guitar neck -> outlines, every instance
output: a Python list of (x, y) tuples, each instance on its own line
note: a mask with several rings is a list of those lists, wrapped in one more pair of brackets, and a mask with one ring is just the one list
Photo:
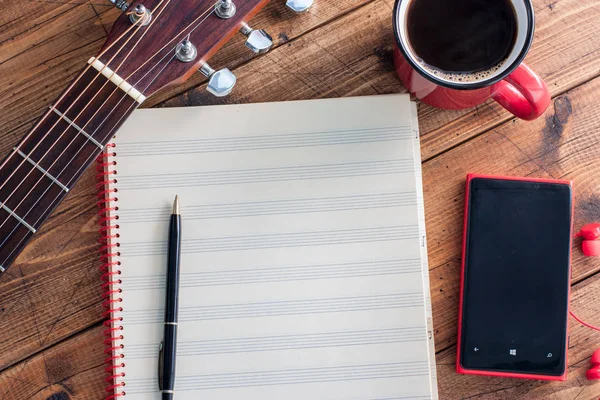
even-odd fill
[(116, 131), (139, 104), (129, 90), (114, 79), (110, 81), (93, 66), (88, 66), (55, 103), (47, 111), (25, 137), (9, 154), (0, 166), (0, 274), (5, 271), (37, 230), (74, 185), (86, 169), (101, 153)]
[[(208, 78), (208, 90), (218, 96), (228, 95), (236, 81), (235, 76), (227, 69), (216, 71), (205, 62), (239, 30), (248, 37), (247, 46), (257, 53), (266, 51), (273, 44), (271, 39), (265, 32), (252, 30), (247, 23), (269, 0), (236, 0), (234, 4), (227, 0), (145, 0), (143, 4), (138, 0), (132, 1), (127, 11), (117, 19), (97, 57), (91, 59), (88, 66), (69, 88), (47, 111), (34, 127), (0, 164), (0, 274), (6, 270), (91, 163), (95, 160), (123, 122), (146, 97), (166, 87), (183, 82), (199, 70)], [(300, 12), (303, 7), (291, 7)]]

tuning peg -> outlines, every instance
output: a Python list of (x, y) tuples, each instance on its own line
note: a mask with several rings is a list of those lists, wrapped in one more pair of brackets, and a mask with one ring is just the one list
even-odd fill
[(117, 8), (122, 11), (126, 11), (129, 6), (129, 2), (128, 4), (126, 0), (110, 0), (111, 3)]
[(239, 31), (248, 38), (245, 43), (246, 46), (255, 53), (261, 54), (266, 52), (272, 47), (273, 43), (271, 36), (267, 32), (263, 30), (255, 30), (250, 27), (247, 23), (243, 23)]
[(150, 23), (152, 19), (152, 15), (151, 11), (141, 4), (138, 4), (135, 8), (133, 12), (129, 14), (129, 18), (132, 24), (137, 25), (138, 23), (142, 26), (146, 26)]
[(289, 8), (295, 12), (302, 12), (306, 11), (310, 8), (314, 1), (315, 0), (287, 0), (286, 5)]
[(215, 13), (219, 18), (226, 19), (231, 18), (236, 12), (236, 7), (232, 0), (220, 0), (215, 6)]
[(178, 60), (182, 62), (189, 62), (194, 60), (197, 56), (197, 50), (191, 41), (185, 40), (177, 45), (175, 55)]
[(205, 76), (209, 78), (207, 89), (209, 92), (218, 97), (224, 97), (231, 93), (236, 83), (236, 76), (227, 68), (216, 71), (210, 67), (206, 62), (200, 69), (200, 72)]

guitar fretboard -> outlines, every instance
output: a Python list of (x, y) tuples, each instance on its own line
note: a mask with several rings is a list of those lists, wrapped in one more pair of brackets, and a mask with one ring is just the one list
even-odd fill
[(13, 149), (0, 166), (0, 274), (4, 271), (76, 182), (81, 175), (100, 153), (119, 127), (139, 104), (121, 88), (90, 66), (44, 115), (22, 141)]

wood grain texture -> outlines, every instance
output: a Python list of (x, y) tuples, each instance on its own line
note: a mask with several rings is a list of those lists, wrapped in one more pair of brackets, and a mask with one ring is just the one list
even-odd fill
[[(20, 19), (15, 17), (17, 22), (0, 25), (0, 107), (2, 114), (0, 121), (0, 130), (2, 137), (0, 144), (0, 154), (5, 155), (28, 130), (44, 109), (51, 104), (83, 68), (88, 58), (100, 48), (106, 35), (103, 19), (116, 16), (115, 11), (105, 6), (93, 6), (89, 3), (53, 3), (33, 2), (17, 3), (3, 0), (0, 5), (13, 9), (16, 4), (23, 4), (22, 8), (14, 9), (13, 13), (18, 11), (22, 13)], [(39, 15), (29, 20), (27, 15)]]
[[(391, 52), (394, 45), (391, 16), (392, 0), (377, 0), (346, 16), (300, 37), (254, 61), (237, 68), (238, 84), (232, 95), (223, 99), (215, 99), (200, 87), (163, 103), (162, 106), (174, 106), (295, 100), (310, 98), (326, 98), (403, 92), (404, 88), (395, 76)], [(544, 0), (534, 1), (536, 12), (536, 33), (532, 48), (525, 61), (545, 79), (553, 96), (555, 96), (600, 74), (600, 37), (596, 34), (600, 29), (600, 1), (558, 0), (549, 8)], [(421, 104), (419, 108), (420, 127), (422, 135), (422, 158), (427, 160), (511, 118), (510, 114), (491, 100), (475, 109), (456, 111), (440, 110)]]
[[(600, 207), (598, 201), (600, 161), (600, 97), (600, 77), (556, 98), (544, 117), (529, 123), (514, 119), (478, 137), (423, 164), (423, 175), (429, 259), (436, 347), (438, 351), (455, 344), (458, 301), (465, 177), (470, 171), (474, 173), (571, 179), (575, 182), (575, 230), (588, 222), (600, 220)], [(576, 240), (573, 252), (572, 282), (579, 282), (592, 275), (600, 272), (600, 264), (597, 259), (584, 257)]]
[[(582, 0), (534, 1), (536, 25), (534, 42), (525, 60), (546, 82), (553, 97), (600, 75), (600, 37), (594, 33), (600, 28), (600, 2), (596, 0)], [(473, 110), (453, 111), (441, 111), (427, 106), (420, 109), (420, 120), (424, 121), (425, 133), (422, 141), (423, 159), (429, 159), (442, 152), (457, 145), (512, 118), (511, 114), (493, 101), (489, 101)]]
[[(317, 2), (307, 11), (299, 15), (286, 8), (283, 0), (272, 0), (264, 9), (249, 22), (254, 29), (266, 29), (273, 39), (274, 43), (271, 53), (277, 48), (285, 45), (299, 37), (346, 15), (374, 1), (375, 0), (347, 0), (343, 1), (329, 0), (321, 0)], [(236, 35), (215, 56), (210, 59), (211, 66), (216, 69), (225, 67), (234, 70), (241, 65), (256, 61), (256, 55), (247, 49), (244, 45), (246, 38), (241, 35)], [(202, 74), (195, 74), (186, 83), (178, 87), (166, 89), (156, 94), (145, 103), (143, 107), (150, 107), (155, 106), (167, 100), (201, 84), (207, 80)]]
[[(102, 152), (118, 128), (139, 104), (93, 68), (84, 70), (73, 85), (60, 96), (60, 101), (54, 102), (52, 108), (36, 123), (32, 129), (10, 154), (0, 163), (0, 198), (3, 204), (15, 214), (11, 214), (6, 210), (0, 210), (0, 263), (4, 270), (10, 270), (11, 264), (33, 235), (31, 230), (40, 228), (46, 219), (74, 185), (80, 177)], [(36, 163), (44, 172), (33, 167), (31, 163)]]
[(0, 284), (0, 356), (0, 370), (5, 368), (101, 320), (102, 313), (99, 263), (98, 258), (98, 235), (95, 178), (95, 171), (89, 170), (33, 241), (20, 256), (18, 264), (5, 273)]
[[(535, 0), (537, 23), (536, 40), (526, 61), (547, 80), (555, 99), (544, 117), (532, 123), (517, 121), (492, 103), (467, 111), (442, 111), (419, 105), (420, 124), (423, 135), (424, 177), (434, 317), (442, 399), (476, 398), (481, 399), (595, 399), (600, 397), (600, 387), (584, 379), (592, 351), (600, 346), (600, 334), (572, 323), (568, 382), (561, 384), (460, 376), (454, 373), (459, 259), (464, 177), (467, 172), (499, 173), (575, 179), (576, 196), (576, 228), (589, 221), (600, 220), (598, 159), (600, 151), (600, 79), (593, 79), (600, 73), (599, 4), (598, 0)], [(0, 281), (0, 399), (102, 399), (104, 383), (100, 278), (97, 239), (95, 171), (88, 171), (19, 259), (19, 265)], [(297, 16), (285, 9), (281, 1), (272, 1), (252, 22), (257, 28), (267, 28), (278, 46), (267, 55), (256, 58), (243, 47), (243, 37), (238, 35), (214, 57), (213, 66), (235, 68), (239, 85), (227, 102), (248, 102), (375, 94), (405, 91), (391, 69), (391, 0), (318, 0), (308, 14)], [(101, 2), (15, 2), (0, 0), (0, 110), (0, 153), (5, 154), (29, 128), (42, 111), (63, 90), (88, 57), (99, 49), (107, 32), (118, 13)], [(597, 322), (600, 314), (600, 262), (583, 257), (575, 244), (573, 279), (573, 308), (585, 319)], [(176, 106), (218, 103), (204, 92), (203, 87), (178, 95), (205, 80), (198, 74), (183, 86), (159, 93), (145, 105)]]
[(391, 52), (393, 40), (391, 12), (394, 0), (376, 0), (362, 7), (358, 10), (310, 32), (234, 70), (238, 77), (237, 85), (232, 94), (225, 98), (214, 98), (200, 86), (161, 104), (166, 107), (171, 106), (298, 100), (310, 98), (324, 98), (405, 92), (400, 82), (395, 76), (391, 62)]
[[(152, 11), (152, 18), (146, 27), (137, 26), (133, 29), (128, 14), (122, 14), (115, 22), (98, 57), (106, 65), (148, 97), (163, 88), (178, 86), (196, 73), (205, 60), (209, 59), (232, 37), (237, 33), (244, 21), (250, 21), (266, 4), (269, 0), (248, 0), (237, 3), (235, 14), (226, 19), (219, 18), (214, 12), (215, 0), (144, 0), (144, 6)], [(188, 62), (181, 62), (174, 57), (175, 48), (184, 40), (189, 40), (197, 48), (197, 58)], [(129, 9), (133, 9), (142, 1), (132, 1)]]
[[(105, 374), (102, 361), (105, 356), (102, 352), (102, 327), (96, 327), (86, 331), (0, 373), (0, 398), (13, 399), (65, 400), (72, 399), (101, 399)], [(560, 400), (596, 400), (600, 394), (600, 381), (594, 382), (586, 381), (585, 377), (592, 349), (600, 347), (600, 335), (576, 323), (570, 322), (569, 373), (567, 382), (550, 382), (469, 376), (456, 374), (455, 369), (456, 346), (452, 346), (437, 355), (437, 368), (439, 383), (440, 398), (444, 400), (465, 399), (496, 400), (514, 399), (529, 400), (537, 399)], [(600, 313), (600, 274), (575, 285), (572, 290), (572, 306), (583, 319), (592, 320)]]
[(105, 356), (103, 343), (102, 328), (96, 327), (85, 331), (73, 338), (26, 360), (3, 372), (0, 376), (0, 398), (8, 400), (65, 400), (74, 399), (99, 400), (104, 398), (106, 385), (104, 379), (105, 374), (103, 360)]
[[(590, 357), (593, 351), (600, 347), (600, 334), (584, 327), (571, 319), (570, 324), (570, 335), (568, 379), (566, 382), (554, 382), (534, 381), (500, 378), (477, 377), (470, 375), (455, 374), (456, 347), (452, 346), (437, 355), (440, 398), (445, 400), (458, 399), (533, 399), (556, 400), (568, 399), (587, 400), (597, 400), (600, 395), (600, 381), (587, 381), (585, 375), (590, 366)], [(572, 289), (571, 306), (583, 320), (594, 321), (600, 313), (600, 274), (575, 285)]]
[[(102, 1), (87, 2), (83, 0), (15, 3), (8, 0), (0, 0), (4, 12), (0, 16), (0, 107), (2, 114), (0, 121), (0, 131), (3, 139), (0, 143), (0, 154), (6, 154), (27, 131), (42, 112), (65, 88), (81, 69), (90, 57), (99, 51), (112, 25), (120, 13)], [(251, 21), (254, 28), (267, 28), (273, 37), (276, 47), (286, 43), (301, 35), (357, 9), (373, 0), (348, 0), (341, 2), (334, 0), (320, 0), (319, 4), (309, 11), (299, 16), (287, 9), (282, 1), (273, 1)], [(237, 34), (225, 47), (210, 60), (214, 68), (226, 66), (233, 68), (256, 58), (243, 44), (245, 37)], [(198, 73), (183, 85), (160, 92), (143, 105), (149, 107), (159, 103), (205, 81), (204, 77)], [(33, 14), (40, 17), (29, 18)]]

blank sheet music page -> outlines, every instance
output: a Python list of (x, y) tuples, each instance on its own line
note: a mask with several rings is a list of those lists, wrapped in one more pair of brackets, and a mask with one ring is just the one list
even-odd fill
[(375, 400), (428, 399), (438, 397), (430, 382), (435, 373), (428, 336), (428, 280), (423, 271), (424, 230), (417, 198), (420, 185), (416, 179), (419, 160), (415, 158), (415, 134), (410, 99), (405, 95), (380, 96), (276, 103), (135, 111), (115, 140), (119, 227), (124, 355), (127, 399), (160, 399), (157, 380), (158, 345), (162, 341), (168, 222), (174, 196), (180, 195), (183, 226), (176, 390), (176, 399), (229, 400)]

